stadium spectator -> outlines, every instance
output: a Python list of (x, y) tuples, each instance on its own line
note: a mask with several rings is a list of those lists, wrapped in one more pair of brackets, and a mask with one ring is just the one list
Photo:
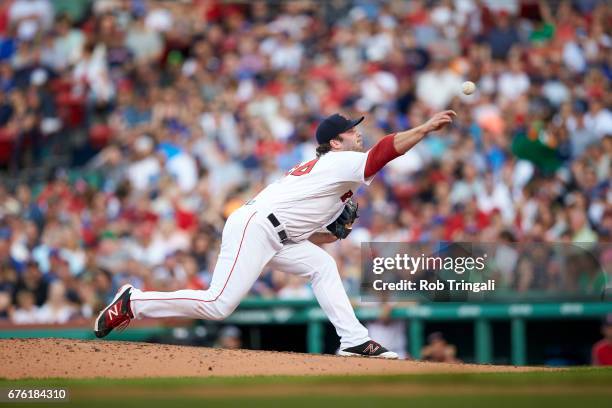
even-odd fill
[(217, 347), (221, 348), (226, 349), (234, 350), (242, 348), (242, 340), (241, 338), (242, 334), (239, 328), (235, 326), (226, 326), (221, 329), (217, 342)]
[(592, 364), (598, 366), (612, 366), (612, 315), (607, 315), (602, 324), (602, 333), (604, 338), (595, 344), (592, 349)]
[(46, 324), (62, 324), (67, 322), (77, 316), (78, 316), (78, 312), (68, 300), (66, 296), (66, 287), (61, 281), (57, 280), (49, 285), (49, 291), (46, 302), (41, 306), (38, 312), (38, 322)]
[(4, 291), (0, 291), (0, 322), (4, 320), (4, 321), (8, 320), (11, 314), (12, 308), (12, 301), (10, 293)]
[(460, 363), (461, 361), (456, 358), (456, 348), (454, 345), (447, 343), (441, 332), (433, 332), (428, 337), (428, 343), (421, 351), (421, 358), (426, 361), (450, 363)]
[(17, 298), (16, 307), (11, 316), (11, 321), (16, 324), (35, 324), (39, 322), (39, 317), (40, 311), (35, 302), (35, 298), (33, 293), (26, 290), (18, 291), (16, 298)]

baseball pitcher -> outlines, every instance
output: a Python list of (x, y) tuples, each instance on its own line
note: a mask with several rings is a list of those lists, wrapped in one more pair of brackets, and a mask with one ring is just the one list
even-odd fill
[(97, 317), (94, 329), (97, 337), (104, 337), (115, 328), (127, 325), (132, 318), (182, 317), (212, 320), (222, 320), (231, 314), (251, 288), (265, 266), (306, 277), (310, 280), (317, 300), (336, 330), (341, 340), (339, 355), (387, 358), (398, 358), (395, 354), (369, 338), (367, 329), (358, 321), (343, 287), (334, 258), (317, 245), (346, 238), (357, 216), (357, 206), (350, 198), (362, 184), (369, 185), (376, 174), (390, 161), (406, 153), (430, 132), (439, 130), (452, 122), (455, 112), (443, 111), (432, 116), (426, 123), (409, 130), (385, 136), (369, 150), (364, 152), (362, 137), (356, 126), (365, 118), (350, 120), (338, 114), (331, 115), (321, 122), (316, 130), (317, 158), (294, 167), (283, 179), (269, 185), (254, 198), (230, 215), (223, 230), (220, 252), (209, 290), (181, 290), (173, 292), (142, 291), (125, 284), (112, 301)]

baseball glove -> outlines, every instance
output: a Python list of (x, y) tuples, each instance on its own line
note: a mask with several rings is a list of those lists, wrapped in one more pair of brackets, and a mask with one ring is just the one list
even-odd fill
[(358, 217), (358, 204), (352, 200), (348, 200), (346, 203), (342, 212), (336, 220), (327, 226), (327, 229), (335, 236), (340, 239), (346, 238), (352, 231), (352, 226), (354, 222)]

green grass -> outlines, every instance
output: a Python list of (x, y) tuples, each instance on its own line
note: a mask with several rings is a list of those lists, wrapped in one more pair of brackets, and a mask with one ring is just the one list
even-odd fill
[(21, 403), (12, 406), (27, 408), (34, 408), (43, 406), (58, 407), (72, 407), (85, 406), (95, 408), (108, 408), (114, 404), (118, 408), (144, 407), (148, 408), (165, 407), (207, 407), (240, 408), (263, 407), (320, 408), (326, 407), (343, 408), (374, 408), (401, 407), (454, 408), (458, 407), (475, 408), (539, 408), (543, 407), (568, 408), (582, 407), (587, 408), (610, 408), (610, 396), (590, 396), (586, 398), (579, 396), (509, 396), (497, 396), (426, 396), (404, 397), (385, 397), (315, 396), (302, 396), (298, 398), (285, 397), (235, 398), (225, 398), (221, 400), (212, 398), (177, 398), (165, 400), (156, 399), (152, 400), (143, 399), (119, 400), (108, 399), (65, 403)]
[[(90, 379), (68, 380), (60, 379), (0, 380), (0, 389), (24, 387), (66, 387), (71, 395), (69, 403), (52, 403), (53, 407), (70, 406), (105, 407), (148, 407), (176, 406), (271, 407), (284, 406), (318, 408), (328, 406), (338, 408), (420, 406), (445, 408), (458, 407), (514, 408), (519, 407), (610, 407), (612, 399), (612, 368), (576, 368), (557, 371), (517, 373), (441, 374), (374, 376), (261, 377), (167, 378), (121, 380), (117, 379)], [(40, 407), (47, 404), (33, 403), (19, 403), (19, 407)]]
[(172, 388), (188, 386), (215, 386), (219, 385), (232, 386), (270, 384), (299, 384), (310, 385), (334, 383), (343, 384), (369, 384), (373, 382), (422, 384), (458, 384), (521, 385), (546, 384), (550, 385), (575, 384), (609, 385), (612, 389), (612, 367), (580, 367), (546, 371), (491, 373), (456, 373), (353, 376), (332, 376), (328, 375), (314, 376), (275, 376), (253, 377), (206, 377), (161, 378), (109, 379), (40, 379), (8, 380), (0, 377), (0, 388), (16, 384), (27, 386), (45, 385), (50, 386), (63, 386), (72, 385), (98, 387), (103, 380), (105, 386), (123, 386), (128, 385), (135, 386)]

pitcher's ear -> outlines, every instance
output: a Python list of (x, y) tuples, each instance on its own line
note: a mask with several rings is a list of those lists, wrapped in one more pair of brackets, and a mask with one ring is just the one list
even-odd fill
[(340, 139), (331, 139), (329, 143), (333, 149), (338, 149), (342, 147), (342, 140)]

